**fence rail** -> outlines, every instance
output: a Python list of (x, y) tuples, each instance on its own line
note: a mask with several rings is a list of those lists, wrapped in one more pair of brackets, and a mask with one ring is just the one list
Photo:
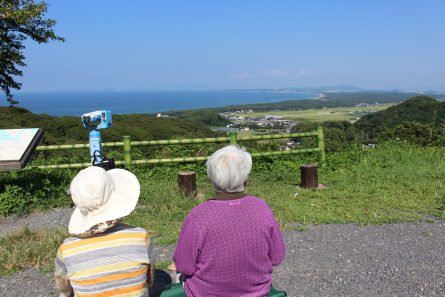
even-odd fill
[[(231, 144), (237, 144), (242, 141), (263, 140), (303, 137), (316, 137), (318, 146), (314, 148), (296, 149), (284, 151), (262, 152), (252, 153), (252, 157), (256, 158), (260, 157), (286, 155), (298, 154), (315, 152), (319, 153), (319, 162), (322, 167), (325, 163), (325, 154), (323, 128), (319, 127), (316, 131), (303, 133), (273, 134), (265, 135), (243, 136), (240, 137), (237, 132), (229, 132), (227, 137), (204, 138), (192, 139), (162, 140), (140, 141), (131, 141), (130, 136), (123, 136), (123, 142), (107, 142), (102, 144), (103, 147), (123, 147), (124, 156), (124, 160), (115, 160), (116, 165), (122, 165), (126, 168), (131, 168), (132, 165), (149, 164), (179, 163), (186, 162), (198, 162), (205, 161), (209, 158), (208, 156), (198, 157), (167, 158), (163, 159), (143, 159), (133, 160), (132, 155), (132, 147), (137, 146), (151, 146), (174, 145), (229, 142)], [(35, 151), (73, 150), (71, 149), (85, 149), (90, 147), (89, 144), (73, 144), (71, 145), (56, 145), (38, 146)], [(54, 164), (34, 166), (30, 166), (25, 169), (37, 168), (42, 169), (69, 168), (81, 168), (90, 166), (91, 163), (86, 163), (58, 164)]]

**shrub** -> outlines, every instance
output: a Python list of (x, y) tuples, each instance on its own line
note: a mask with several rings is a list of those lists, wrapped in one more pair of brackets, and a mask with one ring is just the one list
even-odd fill
[(26, 191), (22, 188), (16, 185), (6, 185), (4, 192), (0, 194), (0, 215), (9, 215), (15, 213), (23, 212), (25, 208), (25, 199), (22, 198), (26, 195)]

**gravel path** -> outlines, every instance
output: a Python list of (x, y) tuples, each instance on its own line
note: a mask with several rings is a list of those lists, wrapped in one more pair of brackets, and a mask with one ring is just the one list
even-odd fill
[(288, 292), (289, 296), (427, 296), (445, 296), (445, 221), (437, 221), (433, 223), (407, 223), (360, 227), (352, 224), (340, 225), (325, 225), (313, 226), (303, 232), (286, 232), (285, 237), (287, 250), (285, 262), (278, 267), (273, 276), (275, 286)]
[[(274, 287), (288, 291), (288, 296), (432, 296), (445, 296), (445, 221), (437, 220), (433, 222), (407, 223), (385, 225), (359, 226), (351, 224), (307, 226), (305, 231), (289, 231), (285, 233), (287, 251), (285, 261), (276, 270), (273, 276)], [(0, 296), (57, 296), (53, 281), (52, 274), (29, 269), (7, 277), (0, 277)], [(39, 220), (39, 226), (59, 226), (67, 223), (71, 209), (53, 211), (44, 224)], [(173, 246), (155, 248), (155, 252), (162, 261), (171, 258)], [(15, 220), (14, 227), (27, 221), (33, 229), (37, 218), (32, 216)], [(0, 222), (1, 234), (7, 234), (4, 230), (11, 222), (4, 219)]]
[(47, 211), (39, 213), (40, 212), (35, 213), (22, 217), (11, 216), (7, 217), (0, 217), (0, 238), (16, 232), (22, 230), (26, 227), (32, 230), (47, 229), (51, 229), (61, 227), (68, 226), (69, 221), (74, 208), (67, 208), (57, 208)]

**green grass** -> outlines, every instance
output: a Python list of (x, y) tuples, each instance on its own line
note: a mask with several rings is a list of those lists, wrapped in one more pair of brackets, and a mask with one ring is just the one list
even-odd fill
[(168, 268), (168, 266), (173, 262), (171, 261), (157, 261), (155, 264), (155, 269), (157, 269), (164, 270)]
[[(391, 223), (405, 221), (416, 221), (422, 219), (426, 213), (443, 218), (445, 217), (445, 153), (443, 148), (427, 148), (423, 149), (406, 147), (401, 148), (393, 147), (384, 147), (371, 151), (365, 155), (360, 163), (352, 166), (348, 169), (340, 168), (334, 171), (326, 171), (321, 174), (319, 181), (329, 187), (323, 191), (300, 189), (290, 186), (275, 187), (263, 193), (264, 197), (274, 197), (267, 200), (274, 210), (277, 217), (283, 223), (295, 221), (305, 224), (336, 223), (349, 223), (370, 224)], [(299, 194), (295, 197), (291, 195), (293, 189)], [(276, 195), (282, 195), (283, 199), (277, 199)]]
[[(422, 220), (426, 214), (445, 219), (445, 147), (416, 147), (400, 141), (379, 145), (376, 149), (364, 150), (357, 148), (328, 155), (328, 167), (319, 171), (319, 182), (327, 186), (325, 190), (308, 190), (297, 187), (300, 181), (298, 169), (302, 161), (299, 157), (287, 158), (268, 159), (261, 162), (255, 161), (255, 167), (247, 186), (247, 192), (257, 195), (267, 201), (272, 208), (283, 229), (304, 231), (304, 227), (295, 228), (293, 223), (304, 224), (323, 224), (342, 223), (375, 224), (416, 221)], [(194, 167), (198, 174), (197, 186), (201, 199), (184, 197), (177, 190), (176, 173), (184, 169), (183, 165), (160, 167), (156, 170), (140, 168), (135, 170), (141, 182), (141, 197), (136, 211), (124, 220), (130, 224), (140, 226), (155, 232), (154, 244), (172, 244), (176, 241), (183, 219), (192, 208), (211, 196), (213, 191), (200, 164)], [(20, 234), (0, 240), (0, 266), (2, 273), (9, 273), (25, 267), (51, 267), (57, 247), (66, 234), (60, 231), (48, 232), (32, 232), (26, 230)]]
[(58, 230), (35, 232), (28, 229), (23, 229), (23, 230), (14, 235), (3, 238), (0, 239), (0, 276), (9, 275), (19, 270), (27, 268), (33, 267), (47, 271), (53, 269), (53, 262), (59, 246), (67, 235), (67, 232), (62, 230)]
[[(400, 142), (384, 145), (376, 149), (364, 151), (358, 149), (354, 152), (341, 152), (329, 156), (329, 168), (319, 171), (319, 182), (327, 186), (326, 190), (308, 190), (297, 187), (300, 181), (297, 162), (287, 167), (293, 167), (294, 171), (277, 169), (273, 172), (252, 174), (247, 187), (247, 192), (257, 195), (268, 202), (282, 226), (286, 228), (287, 223), (297, 222), (305, 224), (351, 223), (368, 224), (378, 224), (420, 220), (427, 214), (445, 218), (445, 149), (436, 147), (419, 148)], [(183, 197), (178, 193), (175, 178), (171, 178), (146, 180), (142, 188), (142, 196), (140, 206), (128, 219), (129, 223), (142, 226), (154, 231), (157, 236), (156, 243), (169, 244), (175, 242), (183, 219), (190, 209), (202, 201)], [(203, 172), (198, 174), (198, 191), (208, 198), (212, 195), (212, 189)], [(353, 154), (358, 154), (355, 161), (351, 159)]]
[[(202, 202), (198, 199), (184, 196), (177, 190), (176, 176), (166, 177), (148, 178), (141, 182), (141, 195), (137, 209), (124, 221), (130, 225), (141, 226), (155, 232), (155, 243), (168, 244), (175, 242), (183, 220), (191, 208)], [(208, 196), (211, 191), (209, 183), (199, 175), (197, 182), (197, 186), (199, 193)]]

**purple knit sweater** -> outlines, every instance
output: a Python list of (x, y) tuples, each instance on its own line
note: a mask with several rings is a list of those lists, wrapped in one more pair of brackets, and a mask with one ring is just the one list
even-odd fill
[(188, 297), (266, 297), (270, 289), (272, 268), (283, 261), (285, 250), (284, 241), (277, 222), (269, 206), (262, 200), (253, 196), (247, 196), (242, 198), (233, 200), (209, 200), (194, 208), (188, 215), (184, 221), (173, 258), (178, 272), (190, 276), (185, 283), (185, 292)]

